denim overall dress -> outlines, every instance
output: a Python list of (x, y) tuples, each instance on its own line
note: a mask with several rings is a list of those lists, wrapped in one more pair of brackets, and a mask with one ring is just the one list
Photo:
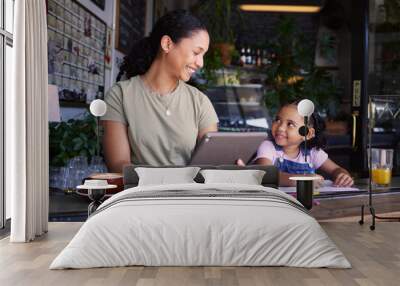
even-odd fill
[[(274, 165), (282, 172), (284, 172), (292, 174), (313, 174), (315, 173), (315, 169), (312, 163), (311, 162), (305, 163), (301, 163), (288, 160), (284, 158), (284, 153), (282, 147), (278, 146), (279, 145), (274, 144), (276, 152), (278, 157), (275, 161)], [(300, 150), (301, 154), (300, 156), (305, 156), (305, 151), (303, 148)], [(311, 151), (307, 150), (307, 158), (310, 159), (310, 152)]]

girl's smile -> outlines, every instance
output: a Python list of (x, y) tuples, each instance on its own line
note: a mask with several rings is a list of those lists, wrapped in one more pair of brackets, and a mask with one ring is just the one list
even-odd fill
[(287, 139), (287, 136), (283, 133), (279, 132), (277, 133), (276, 133), (274, 137), (277, 144), (280, 145), (277, 141), (278, 141), (282, 142)]

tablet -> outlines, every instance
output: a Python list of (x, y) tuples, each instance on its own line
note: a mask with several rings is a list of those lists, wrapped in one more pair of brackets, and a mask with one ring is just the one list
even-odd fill
[(205, 135), (196, 147), (192, 155), (189, 165), (234, 165), (237, 159), (241, 158), (246, 165), (252, 159), (261, 143), (266, 140), (268, 136), (266, 132), (212, 132)]

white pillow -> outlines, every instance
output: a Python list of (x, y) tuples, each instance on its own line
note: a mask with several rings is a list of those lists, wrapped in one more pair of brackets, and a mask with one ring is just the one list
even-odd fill
[(205, 183), (229, 183), (244, 184), (257, 185), (261, 185), (263, 177), (266, 172), (261, 170), (208, 170), (203, 170), (199, 173), (204, 177)]
[(134, 169), (138, 175), (139, 179), (138, 186), (153, 185), (177, 184), (190, 183), (194, 183), (194, 179), (201, 168), (197, 167), (193, 167), (171, 168), (154, 168), (138, 167)]

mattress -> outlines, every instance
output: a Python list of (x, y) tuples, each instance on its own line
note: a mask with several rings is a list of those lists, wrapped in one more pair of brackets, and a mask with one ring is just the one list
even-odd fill
[(194, 184), (183, 184), (148, 186), (138, 186), (119, 193), (104, 202), (98, 209), (83, 225), (71, 241), (52, 262), (49, 269), (113, 267), (139, 265), (150, 266), (276, 266), (311, 267), (350, 268), (350, 264), (343, 254), (330, 239), (318, 223), (299, 202), (292, 197), (276, 189), (254, 185), (226, 184)]

